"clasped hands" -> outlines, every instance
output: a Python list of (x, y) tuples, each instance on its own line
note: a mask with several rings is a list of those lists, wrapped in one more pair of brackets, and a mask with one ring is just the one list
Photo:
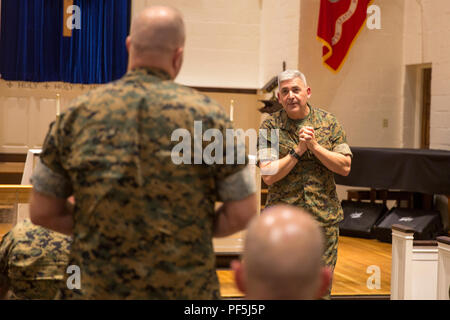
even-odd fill
[(299, 140), (300, 140), (296, 148), (295, 149), (296, 153), (300, 155), (300, 156), (309, 149), (311, 151), (319, 145), (315, 137), (314, 127), (304, 126), (299, 131)]

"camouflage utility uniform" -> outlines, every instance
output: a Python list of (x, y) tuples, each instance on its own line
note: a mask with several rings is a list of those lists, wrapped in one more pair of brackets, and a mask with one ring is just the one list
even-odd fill
[[(115, 299), (211, 299), (220, 297), (219, 285), (215, 269), (215, 257), (212, 243), (215, 201), (227, 201), (243, 199), (255, 191), (253, 185), (239, 182), (230, 188), (225, 187), (227, 179), (244, 172), (245, 164), (194, 164), (197, 153), (189, 149), (191, 164), (175, 164), (172, 160), (172, 151), (180, 142), (182, 137), (188, 137), (189, 148), (194, 148), (194, 121), (201, 121), (203, 133), (209, 129), (218, 129), (225, 135), (225, 130), (233, 127), (222, 107), (204, 95), (192, 89), (174, 83), (165, 72), (155, 69), (140, 68), (130, 71), (121, 79), (103, 86), (80, 97), (52, 124), (44, 143), (39, 166), (33, 177), (34, 188), (38, 191), (65, 198), (73, 194), (75, 198), (73, 241), (70, 263), (81, 267), (81, 289), (62, 292), (62, 298)], [(172, 135), (178, 129), (176, 136), (173, 140)]]
[[(337, 249), (339, 232), (338, 223), (343, 220), (343, 212), (337, 195), (333, 172), (328, 169), (315, 157), (311, 151), (307, 150), (293, 169), (284, 178), (270, 186), (266, 206), (270, 206), (280, 203), (285, 203), (303, 208), (311, 212), (324, 230), (326, 238), (326, 250), (323, 256), (323, 260), (325, 264), (334, 268), (337, 260)], [(347, 155), (353, 155), (346, 141), (345, 133), (333, 115), (321, 109), (312, 107), (308, 104), (310, 111), (309, 115), (303, 119), (297, 120), (290, 119), (284, 109), (273, 114), (261, 124), (260, 131), (258, 150), (259, 160), (275, 160), (285, 157), (291, 149), (296, 147), (299, 142), (298, 133), (303, 126), (309, 126), (314, 128), (316, 140), (320, 145), (328, 150)], [(279, 129), (279, 156), (276, 151), (276, 141), (271, 141), (273, 136), (270, 131), (274, 129)]]
[(0, 244), (0, 287), (4, 284), (9, 288), (9, 298), (22, 299), (53, 299), (60, 287), (64, 286), (63, 280), (66, 273), (69, 257), (71, 237), (33, 225), (30, 221), (26, 220), (17, 225), (4, 236)]

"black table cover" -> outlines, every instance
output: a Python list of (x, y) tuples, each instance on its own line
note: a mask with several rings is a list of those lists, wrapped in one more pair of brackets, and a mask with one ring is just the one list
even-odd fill
[(335, 179), (337, 184), (351, 186), (367, 187), (377, 189), (390, 189), (424, 193), (429, 194), (439, 194), (450, 195), (450, 151), (440, 150), (412, 149), (380, 148), (356, 147), (351, 147), (353, 155), (351, 171), (349, 175), (345, 177), (336, 174)]

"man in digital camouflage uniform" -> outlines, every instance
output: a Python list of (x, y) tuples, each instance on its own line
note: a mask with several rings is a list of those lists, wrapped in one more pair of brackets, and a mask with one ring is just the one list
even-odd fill
[[(44, 143), (38, 166), (32, 178), (33, 190), (30, 211), (32, 221), (73, 236), (70, 264), (80, 266), (81, 289), (63, 289), (60, 298), (103, 299), (212, 299), (220, 297), (219, 284), (216, 273), (212, 238), (230, 235), (245, 228), (250, 218), (256, 214), (255, 182), (246, 164), (195, 163), (193, 151), (187, 162), (176, 164), (172, 157), (180, 138), (172, 140), (172, 134), (178, 129), (191, 140), (194, 136), (194, 121), (201, 121), (203, 130), (216, 129), (223, 133), (232, 126), (222, 107), (206, 96), (173, 82), (181, 67), (185, 37), (183, 20), (179, 12), (169, 7), (149, 7), (134, 19), (126, 43), (129, 54), (128, 72), (123, 78), (79, 97), (51, 126)], [(73, 194), (76, 201), (73, 211), (67, 205), (66, 198)], [(215, 212), (215, 201), (220, 201), (224, 204)]]
[(71, 237), (34, 225), (29, 220), (25, 220), (11, 229), (3, 238), (0, 244), (0, 298), (19, 299), (54, 299), (60, 287), (65, 285), (64, 279), (69, 259)]
[[(281, 73), (278, 77), (279, 89), (278, 98), (283, 107), (280, 111), (274, 113), (261, 123), (258, 144), (258, 154), (262, 178), (268, 186), (268, 195), (266, 206), (271, 206), (275, 204), (284, 203), (304, 208), (315, 217), (323, 229), (326, 237), (325, 251), (323, 255), (323, 262), (333, 270), (336, 264), (339, 230), (338, 224), (343, 218), (343, 212), (338, 199), (334, 179), (334, 173), (346, 176), (350, 171), (352, 153), (347, 143), (344, 131), (333, 114), (307, 104), (311, 94), (311, 90), (307, 85), (304, 75), (296, 70), (288, 70)], [(271, 132), (278, 128), (278, 135)]]

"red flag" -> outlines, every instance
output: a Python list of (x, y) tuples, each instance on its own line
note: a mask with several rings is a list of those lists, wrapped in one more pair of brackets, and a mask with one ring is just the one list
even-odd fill
[(323, 43), (323, 49), (322, 58), (325, 65), (335, 72), (339, 71), (351, 47), (365, 23), (367, 15), (367, 7), (373, 0), (321, 0), (320, 6), (319, 21), (317, 35), (318, 39)]

